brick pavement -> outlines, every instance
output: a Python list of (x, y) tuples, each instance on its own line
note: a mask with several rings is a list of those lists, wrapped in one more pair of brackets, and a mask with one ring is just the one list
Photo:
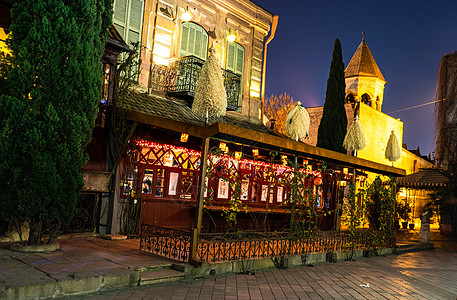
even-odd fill
[(333, 264), (326, 264), (313, 267), (308, 266), (285, 269), (275, 269), (258, 272), (253, 275), (238, 274), (224, 277), (212, 277), (195, 280), (184, 280), (179, 283), (165, 284), (103, 292), (91, 295), (68, 297), (61, 299), (225, 299), (229, 300), (234, 299), (457, 299), (457, 243), (451, 242), (445, 238), (435, 235), (434, 240), (436, 249), (397, 255), (361, 259), (356, 261), (344, 261)]

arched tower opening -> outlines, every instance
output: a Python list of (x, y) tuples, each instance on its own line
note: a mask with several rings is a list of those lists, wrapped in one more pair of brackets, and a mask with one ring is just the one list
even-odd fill
[(372, 106), (371, 98), (369, 94), (366, 93), (362, 95), (361, 98), (361, 102), (369, 106)]
[(346, 96), (345, 101), (345, 103), (355, 103), (355, 98), (353, 94), (352, 93), (348, 93)]

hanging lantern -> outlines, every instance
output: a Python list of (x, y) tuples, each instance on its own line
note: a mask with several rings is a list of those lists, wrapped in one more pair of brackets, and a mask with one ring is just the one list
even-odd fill
[(316, 186), (320, 186), (322, 183), (322, 177), (315, 177), (313, 181), (314, 185)]
[(394, 131), (395, 130), (392, 130), (386, 147), (385, 156), (388, 160), (392, 162), (392, 163), (398, 160), (401, 156), (401, 151), (399, 143)]
[(347, 133), (344, 139), (343, 146), (346, 150), (353, 151), (357, 151), (363, 149), (365, 146), (365, 136), (358, 116), (357, 116), (349, 128)]
[(308, 136), (310, 120), (309, 115), (305, 107), (301, 106), (301, 102), (297, 102), (297, 103), (289, 112), (286, 118), (284, 126), (285, 131), (288, 136), (292, 139), (297, 141), (302, 138)]

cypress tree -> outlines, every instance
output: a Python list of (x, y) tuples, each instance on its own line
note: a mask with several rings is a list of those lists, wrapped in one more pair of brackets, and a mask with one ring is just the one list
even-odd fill
[(318, 130), (318, 136), (317, 147), (321, 147), (327, 149), (343, 153), (347, 153), (342, 144), (347, 130), (347, 119), (344, 105), (345, 91), (344, 65), (342, 55), (342, 50), (340, 41), (337, 38), (335, 41), (327, 86), (326, 94), (322, 118)]
[(0, 199), (0, 217), (13, 224), (19, 225), (25, 222), (29, 222), (30, 230), (28, 244), (41, 244), (42, 234), (50, 223), (69, 223), (75, 214), (77, 199), (83, 184), (81, 170), (87, 159), (85, 148), (90, 141), (100, 99), (102, 79), (102, 69), (101, 58), (107, 38), (107, 31), (112, 19), (112, 0), (83, 0), (79, 1), (63, 0), (19, 0), (14, 3), (11, 13), (13, 22), (11, 26), (12, 36), (7, 42), (12, 54), (10, 64), (12, 68), (2, 75), (6, 78), (3, 83), (4, 88), (0, 94), (0, 174), (3, 190)]

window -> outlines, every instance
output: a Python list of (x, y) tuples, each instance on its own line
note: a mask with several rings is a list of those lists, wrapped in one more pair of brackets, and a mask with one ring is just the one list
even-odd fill
[(230, 109), (238, 110), (240, 107), (241, 98), (242, 94), (242, 87), (244, 67), (244, 61), (245, 49), (239, 44), (234, 42), (232, 43), (227, 43), (226, 71), (224, 76), (225, 78), (225, 85), (227, 93), (227, 97), (228, 107)]
[(348, 94), (347, 94), (345, 103), (354, 103), (355, 101), (354, 95), (350, 93)]
[(368, 105), (369, 106), (371, 106), (371, 97), (367, 94), (363, 94), (361, 98), (361, 102)]
[(143, 17), (144, 0), (115, 0), (114, 5), (114, 9), (113, 24), (124, 40), (130, 47), (132, 43), (141, 42), (141, 33), (142, 29)]
[(243, 47), (240, 44), (236, 43), (227, 43), (227, 50), (226, 69), (234, 73), (239, 75), (243, 75), (244, 69), (244, 56), (245, 52)]
[(180, 41), (181, 41), (179, 53), (180, 57), (191, 55), (193, 55), (201, 59), (206, 60), (207, 55), (208, 41), (208, 35), (204, 28), (192, 22), (184, 22), (181, 26), (181, 36)]

